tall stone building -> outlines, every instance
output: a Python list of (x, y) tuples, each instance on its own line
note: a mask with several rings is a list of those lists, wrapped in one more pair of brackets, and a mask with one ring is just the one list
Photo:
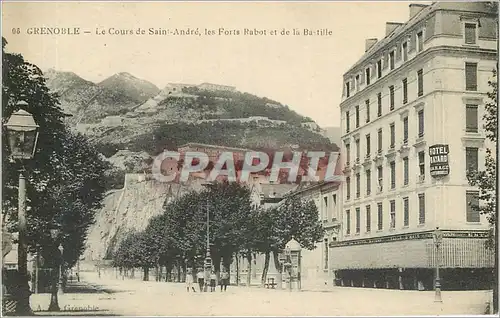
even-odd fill
[[(338, 285), (404, 289), (433, 289), (436, 261), (441, 265), (442, 289), (460, 289), (489, 288), (493, 258), (491, 251), (484, 247), (489, 225), (486, 217), (470, 206), (478, 201), (478, 190), (468, 184), (467, 171), (482, 169), (488, 144), (483, 127), (482, 118), (489, 88), (488, 83), (497, 60), (497, 14), (485, 3), (463, 3), (437, 2), (430, 5), (410, 4), (410, 19), (404, 23), (387, 22), (386, 35), (382, 40), (367, 39), (365, 54), (345, 73), (341, 110), (342, 146), (346, 180), (343, 186), (341, 222), (342, 227), (337, 241), (331, 243), (332, 266)], [(437, 226), (443, 231), (443, 241), (438, 255), (433, 240), (433, 232)]]

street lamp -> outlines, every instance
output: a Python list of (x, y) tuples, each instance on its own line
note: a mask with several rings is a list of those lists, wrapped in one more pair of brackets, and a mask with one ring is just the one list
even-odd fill
[(59, 273), (59, 282), (58, 293), (62, 295), (63, 293), (64, 295), (63, 284), (63, 280), (64, 272), (63, 274), (64, 253), (64, 249), (61, 243), (60, 243), (58, 247), (60, 260)]
[[(5, 125), (7, 138), (10, 152), (10, 156), (13, 160), (17, 160), (22, 164), (19, 173), (18, 213), (18, 230), (19, 234), (18, 241), (18, 262), (19, 286), (19, 292), (16, 309), (16, 313), (20, 315), (27, 315), (32, 314), (29, 297), (31, 293), (28, 282), (27, 267), (27, 255), (26, 232), (27, 227), (26, 218), (26, 182), (22, 162), (33, 158), (35, 152), (38, 135), (38, 126), (35, 122), (31, 114), (21, 109), (11, 115), (8, 121)], [(16, 105), (20, 108), (29, 106), (25, 101), (19, 101)]]
[[(51, 311), (59, 311), (60, 309), (59, 305), (58, 304), (58, 285), (54, 279), (58, 277), (54, 275), (52, 282), (51, 296), (50, 303), (48, 310)], [(54, 228), (50, 229), (50, 234), (52, 239), (54, 243), (54, 247), (55, 249), (55, 244), (57, 244), (57, 240), (59, 236), (60, 231), (59, 229), (54, 227)], [(58, 270), (60, 270), (60, 268), (58, 265)]]
[(436, 269), (435, 290), (435, 302), (439, 302), (442, 303), (441, 290), (440, 276), (439, 272), (440, 266), (440, 246), (442, 242), (443, 236), (442, 231), (438, 228), (440, 227), (436, 227), (436, 228), (433, 235), (434, 242), (436, 249)]
[[(206, 206), (206, 231), (207, 229), (206, 238), (206, 252), (205, 265), (205, 269), (207, 270), (211, 269), (212, 265), (212, 262), (210, 248), (210, 216), (209, 201), (207, 197)], [(212, 183), (203, 183), (202, 186), (208, 189), (213, 187), (215, 185)]]

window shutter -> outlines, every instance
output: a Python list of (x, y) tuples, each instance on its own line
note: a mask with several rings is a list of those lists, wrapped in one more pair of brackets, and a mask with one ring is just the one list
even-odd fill
[(477, 90), (477, 63), (467, 63), (465, 64), (466, 78), (466, 90), (470, 90), (474, 91)]
[(467, 203), (466, 210), (466, 221), (469, 222), (480, 222), (480, 214), (478, 209), (479, 205), (479, 193), (476, 191), (468, 191), (466, 194), (466, 199)]

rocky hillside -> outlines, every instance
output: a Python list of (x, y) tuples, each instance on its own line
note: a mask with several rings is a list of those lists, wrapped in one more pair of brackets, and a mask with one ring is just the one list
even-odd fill
[(66, 112), (72, 114), (69, 124), (79, 131), (84, 133), (98, 146), (100, 151), (116, 168), (109, 172), (110, 190), (106, 196), (102, 210), (97, 214), (95, 223), (89, 232), (86, 255), (87, 259), (110, 256), (128, 231), (144, 229), (151, 217), (160, 213), (165, 200), (176, 195), (180, 195), (196, 187), (196, 183), (181, 185), (160, 183), (150, 178), (143, 179), (143, 173), (149, 171), (153, 157), (165, 149), (176, 150), (180, 145), (190, 142), (255, 149), (283, 149), (288, 148), (329, 151), (339, 149), (322, 135), (320, 130), (310, 129), (312, 120), (293, 111), (287, 106), (270, 99), (236, 91), (222, 91), (201, 89), (195, 85), (170, 84), (160, 90), (155, 85), (126, 73), (118, 73), (99, 83), (94, 83), (83, 79), (74, 73), (50, 70), (45, 73), (48, 88), (59, 94), (61, 105)]
[(127, 73), (119, 73), (97, 84), (86, 80), (71, 72), (62, 72), (51, 69), (44, 73), (47, 85), (50, 90), (56, 92), (60, 95), (60, 101), (61, 105), (66, 112), (74, 116), (70, 119), (70, 124), (75, 125), (78, 123), (97, 123), (103, 118), (107, 116), (123, 114), (144, 102), (151, 97), (156, 95), (159, 91), (156, 86), (146, 81), (138, 79)]

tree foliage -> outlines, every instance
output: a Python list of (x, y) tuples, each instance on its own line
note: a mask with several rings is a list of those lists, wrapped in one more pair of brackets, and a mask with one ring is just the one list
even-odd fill
[[(305, 249), (315, 249), (315, 243), (323, 239), (323, 228), (318, 219), (318, 211), (313, 201), (303, 201), (296, 197), (290, 197), (277, 207), (265, 210), (253, 205), (250, 196), (250, 189), (238, 183), (219, 182), (200, 192), (192, 191), (170, 202), (165, 202), (163, 214), (150, 220), (148, 227), (140, 235), (144, 235), (148, 246), (142, 246), (136, 234), (131, 234), (134, 239), (127, 239), (120, 246), (114, 256), (115, 264), (120, 267), (130, 268), (156, 264), (170, 267), (174, 265), (183, 266), (198, 267), (202, 265), (206, 250), (207, 228), (207, 211), (210, 219), (210, 252), (215, 269), (218, 272), (221, 261), (227, 268), (231, 263), (234, 255), (241, 254), (251, 257), (252, 253), (265, 253), (267, 258), (270, 253), (277, 253), (284, 249), (286, 243), (294, 236)], [(149, 260), (145, 262), (134, 253), (139, 245), (143, 248)]]
[(21, 164), (24, 166), (27, 183), (27, 201), (28, 247), (32, 249), (38, 244), (45, 259), (52, 260), (58, 244), (50, 236), (50, 228), (57, 226), (61, 231), (60, 240), (63, 244), (65, 264), (73, 266), (83, 250), (88, 227), (94, 220), (94, 213), (101, 203), (105, 189), (104, 172), (108, 168), (108, 164), (102, 161), (94, 146), (87, 141), (82, 135), (72, 132), (64, 125), (63, 120), (66, 116), (59, 106), (58, 95), (50, 92), (45, 84), (45, 79), (41, 71), (37, 66), (25, 61), (22, 55), (4, 52), (8, 41), (2, 38), (3, 65), (2, 92), (2, 123), (5, 124), (8, 119), (17, 110), (17, 102), (23, 100), (29, 105), (24, 109), (32, 114), (36, 123), (41, 127), (34, 159), (23, 162), (13, 161), (9, 158), (9, 152), (4, 126), (2, 126), (3, 146), (2, 159), (3, 191), (2, 211), (10, 232), (17, 231), (18, 177)]
[[(485, 166), (484, 170), (478, 171), (473, 171), (468, 174), (469, 183), (473, 186), (479, 187), (479, 206), (471, 206), (482, 214), (486, 215), (491, 227), (489, 239), (487, 242), (487, 247), (494, 248), (497, 240), (494, 236), (494, 226), (496, 223), (496, 191), (497, 183), (496, 160), (494, 153), (494, 149), (487, 148), (486, 153)], [(491, 90), (487, 93), (488, 99), (485, 105), (485, 112), (483, 116), (485, 133), (487, 138), (496, 146), (497, 138), (497, 109), (498, 105), (497, 100), (497, 71), (493, 69), (493, 78), (488, 83)]]

